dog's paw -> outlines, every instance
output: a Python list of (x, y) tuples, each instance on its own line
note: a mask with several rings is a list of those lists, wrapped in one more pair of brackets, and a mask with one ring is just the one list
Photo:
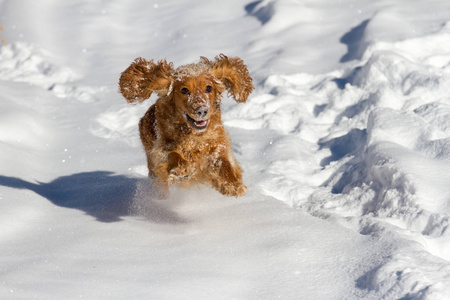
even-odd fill
[(240, 197), (245, 195), (247, 188), (244, 184), (240, 183), (241, 182), (233, 183), (226, 182), (219, 186), (219, 192), (226, 196), (231, 196)]
[(191, 175), (187, 167), (183, 166), (179, 166), (174, 168), (169, 171), (169, 175), (168, 180), (169, 184), (173, 184), (175, 183), (189, 178)]

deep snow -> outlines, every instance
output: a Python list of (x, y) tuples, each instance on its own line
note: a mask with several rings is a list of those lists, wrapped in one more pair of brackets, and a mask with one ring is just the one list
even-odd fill
[[(450, 7), (446, 1), (310, 1), (264, 0), (255, 2), (229, 1), (48, 1), (4, 1), (0, 1), (1, 37), (6, 41), (0, 52), (0, 298), (9, 299), (285, 299), (450, 299), (450, 149)], [(155, 98), (140, 105), (127, 105), (117, 92), (118, 75), (138, 56), (157, 60), (164, 57), (178, 65), (198, 60), (200, 55), (212, 58), (220, 53), (242, 57), (255, 80), (256, 89), (245, 104), (236, 104), (230, 99), (223, 99), (223, 117), (231, 136), (236, 155), (244, 170), (249, 193), (241, 199), (227, 198), (205, 187), (187, 191), (175, 188), (167, 201), (155, 200), (146, 179), (146, 161), (138, 138), (137, 122)]]

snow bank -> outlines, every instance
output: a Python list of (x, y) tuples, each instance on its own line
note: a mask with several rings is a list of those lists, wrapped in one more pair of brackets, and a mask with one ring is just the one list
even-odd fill
[[(244, 108), (233, 108), (226, 112), (227, 125), (247, 129), (269, 129), (277, 132), (265, 157), (268, 164), (264, 178), (259, 184), (263, 192), (322, 218), (337, 217), (363, 234), (381, 236), (390, 235), (401, 244), (397, 253), (360, 279), (359, 286), (387, 299), (404, 296), (415, 299), (445, 299), (450, 293), (450, 188), (449, 123), (450, 113), (450, 56), (445, 50), (450, 42), (450, 28), (447, 22), (433, 34), (391, 42), (377, 40), (373, 33), (380, 29), (378, 24), (390, 18), (385, 14), (379, 14), (361, 27), (359, 49), (354, 49), (354, 57), (360, 56), (362, 60), (351, 62), (350, 68), (322, 75), (272, 75), (264, 83), (264, 92), (251, 98)], [(270, 20), (271, 5), (261, 3), (255, 7), (258, 18)], [(250, 122), (237, 122), (245, 117)]]

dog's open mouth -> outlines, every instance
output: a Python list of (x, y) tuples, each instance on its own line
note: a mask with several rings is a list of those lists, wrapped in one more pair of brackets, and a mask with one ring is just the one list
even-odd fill
[(196, 130), (205, 130), (208, 124), (208, 120), (196, 120), (191, 117), (187, 114), (185, 114), (186, 119), (189, 121)]

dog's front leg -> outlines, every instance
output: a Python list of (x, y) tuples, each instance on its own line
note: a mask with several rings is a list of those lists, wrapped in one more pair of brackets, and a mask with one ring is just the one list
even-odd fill
[(213, 187), (217, 190), (224, 195), (229, 196), (236, 196), (234, 197), (244, 196), (246, 192), (247, 187), (243, 184), (242, 175), (242, 171), (237, 162), (233, 163), (226, 157), (222, 156), (223, 157), (219, 157), (217, 164), (219, 166), (218, 171), (218, 178), (214, 179), (212, 183)]
[(187, 160), (183, 158), (181, 154), (177, 152), (173, 151), (168, 154), (168, 181), (169, 185), (176, 183), (178, 181), (186, 179), (193, 175), (193, 170), (191, 170), (190, 166)]

